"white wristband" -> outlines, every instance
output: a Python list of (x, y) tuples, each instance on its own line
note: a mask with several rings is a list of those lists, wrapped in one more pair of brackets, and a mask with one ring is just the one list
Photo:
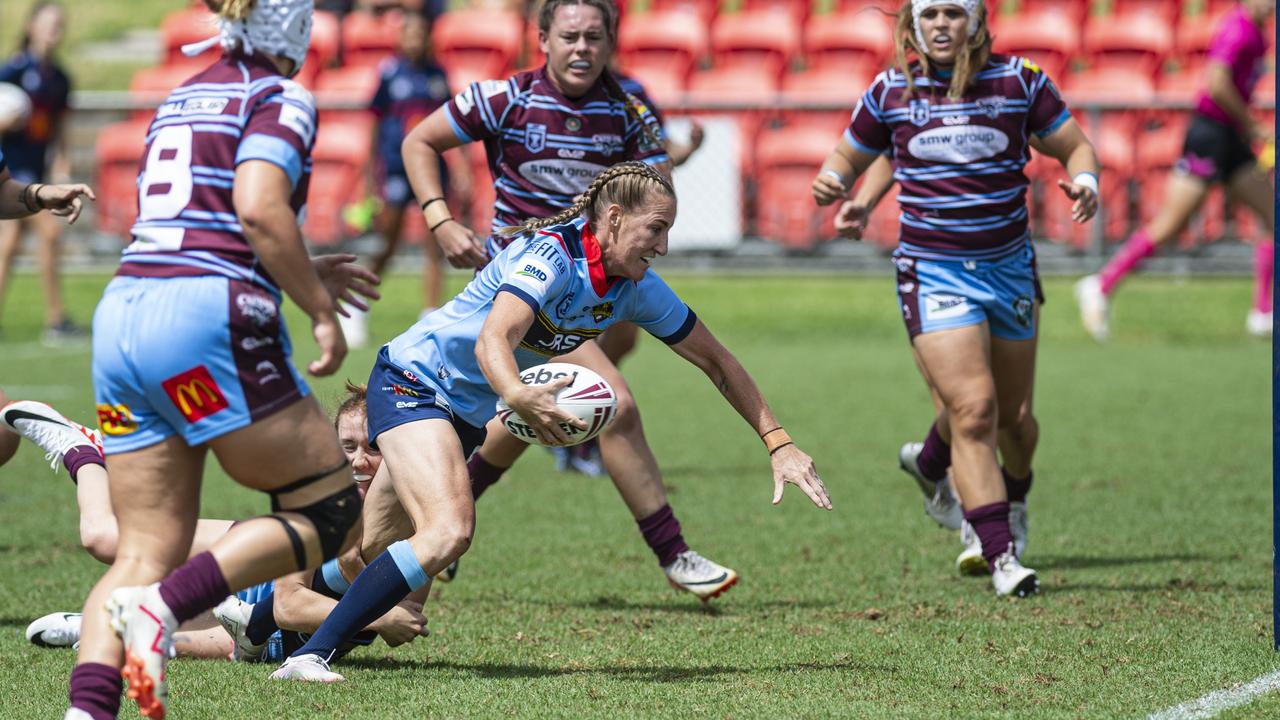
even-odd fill
[(848, 189), (840, 173), (832, 168), (822, 170), (822, 173), (831, 177), (837, 181), (843, 190), (847, 191)]
[(1099, 195), (1099, 188), (1098, 179), (1096, 175), (1090, 172), (1081, 172), (1072, 179), (1074, 184), (1086, 187), (1093, 191), (1094, 195)]

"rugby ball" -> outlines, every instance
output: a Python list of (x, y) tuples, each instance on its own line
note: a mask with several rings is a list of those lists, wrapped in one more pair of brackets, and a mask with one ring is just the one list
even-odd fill
[(24, 129), (32, 113), (32, 104), (29, 96), (21, 87), (8, 83), (0, 83), (0, 132), (15, 132)]
[[(577, 445), (595, 437), (612, 422), (616, 414), (617, 397), (615, 391), (606, 380), (590, 369), (569, 363), (547, 363), (520, 371), (520, 379), (527, 385), (544, 385), (564, 376), (573, 377), (573, 382), (559, 391), (556, 400), (559, 407), (582, 420), (587, 426), (585, 430), (573, 427), (567, 423), (560, 424), (572, 440), (566, 445)], [(507, 431), (519, 439), (531, 444), (542, 444), (533, 429), (500, 398), (497, 405), (497, 417)]]

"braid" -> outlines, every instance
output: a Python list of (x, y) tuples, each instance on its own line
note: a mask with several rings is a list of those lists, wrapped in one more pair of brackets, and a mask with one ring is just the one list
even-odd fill
[[(614, 202), (629, 210), (638, 206), (644, 199), (653, 184), (657, 184), (660, 192), (671, 197), (675, 196), (674, 186), (668, 180), (650, 166), (640, 161), (626, 161), (614, 165), (601, 172), (571, 206), (551, 217), (531, 219), (520, 225), (503, 228), (500, 233), (507, 236), (529, 233), (547, 227), (563, 224), (585, 213), (590, 217), (599, 214), (599, 205)], [(620, 188), (616, 191), (609, 187), (615, 181), (619, 181)]]
[(218, 15), (229, 20), (241, 20), (247, 17), (255, 4), (255, 0), (222, 0), (220, 7), (216, 10)]
[(639, 126), (646, 139), (656, 147), (663, 147), (663, 142), (640, 114), (637, 106), (641, 104), (637, 98), (624, 90), (607, 67), (601, 73), (600, 80), (607, 94), (613, 99), (623, 104), (626, 114), (632, 118)]

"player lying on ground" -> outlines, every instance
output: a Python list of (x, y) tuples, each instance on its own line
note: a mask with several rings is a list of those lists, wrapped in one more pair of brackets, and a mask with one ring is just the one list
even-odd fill
[[(634, 321), (703, 371), (767, 445), (773, 470), (773, 503), (780, 502), (786, 482), (798, 485), (818, 507), (830, 509), (831, 503), (811, 459), (792, 442), (775, 417), (749, 374), (648, 266), (653, 257), (666, 254), (668, 232), (677, 215), (674, 189), (665, 177), (642, 162), (624, 162), (601, 173), (576, 203), (558, 215), (512, 228), (513, 242), (487, 265), (461, 294), (383, 347), (371, 375), (368, 420), (371, 445), (382, 452), (384, 460), (370, 491), (363, 544), (365, 551), (386, 547), (362, 572), (318, 632), (274, 674), (274, 678), (332, 682), (343, 679), (327, 666), (336, 648), (372, 618), (378, 617), (469, 549), (474, 532), (476, 514), (465, 459), (481, 441), (500, 397), (532, 427), (543, 444), (566, 444), (570, 439), (559, 423), (586, 426), (556, 405), (554, 393), (572, 381), (567, 377), (543, 386), (525, 386), (518, 372), (544, 362), (557, 353), (544, 349), (549, 335), (586, 338), (620, 320)], [(396, 528), (386, 527), (374, 495), (389, 487), (412, 521), (413, 536), (400, 540)], [(593, 314), (590, 309), (607, 303), (612, 311)]]

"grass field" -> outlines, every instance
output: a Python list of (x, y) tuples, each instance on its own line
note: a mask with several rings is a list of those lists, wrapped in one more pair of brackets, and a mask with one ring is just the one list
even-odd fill
[[(1049, 280), (1036, 404), (1043, 431), (1032, 501), (1032, 534), (1026, 562), (1041, 572), (1044, 593), (1029, 601), (996, 600), (986, 580), (959, 578), (951, 568), (959, 541), (926, 521), (914, 486), (895, 466), (898, 445), (922, 437), (931, 419), (928, 399), (911, 363), (888, 272), (883, 278), (671, 276), (671, 283), (752, 371), (795, 438), (816, 459), (836, 508), (817, 512), (793, 487), (781, 507), (770, 507), (768, 462), (759, 442), (697, 371), (651, 340), (626, 364), (687, 539), (696, 549), (742, 573), (743, 583), (708, 608), (669, 589), (609, 482), (556, 474), (544, 453), (533, 452), (479, 504), (477, 536), (456, 583), (440, 588), (428, 610), (433, 635), (396, 651), (377, 644), (340, 665), (348, 684), (321, 688), (268, 682), (266, 667), (192, 660), (171, 664), (173, 718), (587, 717), (1136, 718), (1280, 667), (1271, 647), (1269, 497), (1269, 347), (1243, 335), (1248, 282), (1140, 279), (1125, 287), (1109, 346), (1097, 347), (1078, 329), (1068, 281)], [(30, 446), (0, 472), (0, 674), (9, 690), (2, 717), (56, 717), (64, 706), (72, 652), (35, 649), (21, 635), (28, 621), (50, 611), (76, 609), (102, 569), (77, 547), (73, 486)], [(87, 352), (38, 348), (39, 294), (33, 277), (23, 276), (10, 293), (0, 351), (0, 385), (12, 395), (47, 399), (81, 420), (92, 416)], [(203, 515), (235, 518), (265, 510), (266, 498), (238, 489), (213, 466), (207, 476)], [(373, 334), (389, 337), (416, 316), (417, 285), (397, 276), (374, 317)], [(72, 306), (85, 321), (106, 277), (69, 277)], [(1280, 701), (1272, 695), (1221, 717), (1276, 717)], [(363, 380), (374, 351), (350, 357), (343, 374)], [(294, 318), (298, 358), (314, 357), (300, 322)], [(326, 403), (337, 397), (339, 379), (312, 385)]]

